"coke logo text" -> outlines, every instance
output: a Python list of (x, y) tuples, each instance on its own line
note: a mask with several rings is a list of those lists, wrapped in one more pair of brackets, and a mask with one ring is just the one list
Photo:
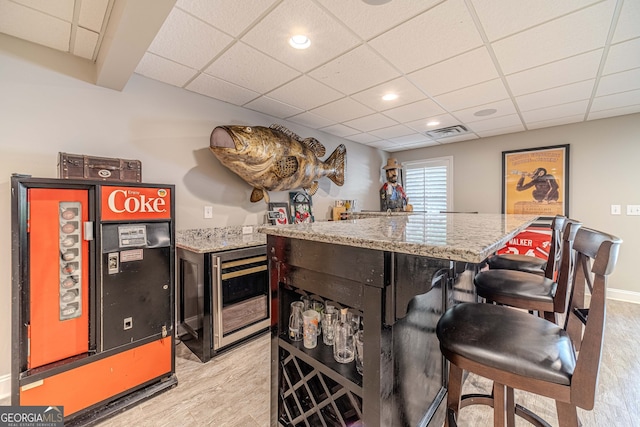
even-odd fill
[(108, 206), (111, 211), (117, 213), (134, 213), (138, 212), (142, 213), (149, 212), (154, 212), (158, 213), (162, 212), (166, 212), (166, 202), (163, 198), (146, 196), (146, 195), (133, 192), (128, 192), (124, 190), (115, 190), (108, 196)]

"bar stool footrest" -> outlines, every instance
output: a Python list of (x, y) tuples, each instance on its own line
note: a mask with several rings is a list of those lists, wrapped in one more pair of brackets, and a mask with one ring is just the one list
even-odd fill
[[(460, 406), (460, 410), (468, 406), (475, 405), (486, 405), (494, 408), (494, 399), (492, 394), (466, 394), (461, 397)], [(517, 404), (515, 406), (515, 415), (516, 415), (537, 427), (550, 427), (552, 426), (539, 416), (524, 406)], [(452, 409), (448, 408), (447, 413), (448, 423), (450, 427), (457, 427), (456, 414)]]

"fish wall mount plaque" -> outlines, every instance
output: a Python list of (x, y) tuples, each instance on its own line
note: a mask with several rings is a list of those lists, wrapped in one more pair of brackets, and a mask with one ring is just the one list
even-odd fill
[(223, 165), (235, 173), (254, 188), (249, 199), (254, 203), (264, 199), (268, 204), (269, 198), (268, 191), (281, 191), (302, 188), (310, 195), (314, 195), (319, 187), (318, 180), (325, 176), (339, 186), (344, 185), (346, 162), (346, 147), (341, 143), (325, 161), (319, 159), (327, 153), (325, 148), (316, 138), (302, 138), (282, 125), (273, 125), (269, 127), (230, 125), (215, 127), (210, 136), (210, 149)]

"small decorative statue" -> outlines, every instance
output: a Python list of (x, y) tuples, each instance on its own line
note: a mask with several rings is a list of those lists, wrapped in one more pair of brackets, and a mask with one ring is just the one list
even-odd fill
[(405, 211), (407, 206), (407, 197), (401, 185), (397, 183), (398, 173), (398, 169), (402, 167), (395, 158), (388, 158), (386, 166), (382, 167), (385, 169), (387, 182), (380, 188), (380, 203), (381, 211), (394, 211), (396, 212)]

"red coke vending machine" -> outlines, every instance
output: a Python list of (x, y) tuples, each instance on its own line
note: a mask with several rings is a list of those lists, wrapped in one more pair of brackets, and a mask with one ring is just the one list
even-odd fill
[(12, 184), (12, 405), (31, 406), (60, 406), (64, 408), (65, 425), (86, 425), (98, 421), (176, 385), (174, 335), (175, 269), (174, 186), (170, 185), (35, 178), (14, 174)]

